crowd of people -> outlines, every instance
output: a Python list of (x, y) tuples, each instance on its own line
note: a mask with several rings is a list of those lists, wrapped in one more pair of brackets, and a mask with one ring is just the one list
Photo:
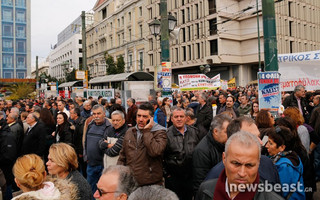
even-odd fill
[[(123, 99), (117, 94), (115, 98), (108, 101), (102, 97), (85, 99), (81, 97), (70, 99), (60, 97), (43, 99), (23, 99), (18, 101), (0, 100), (0, 183), (3, 199), (78, 199), (82, 200), (97, 199), (165, 200), (248, 199), (313, 199), (313, 194), (316, 190), (316, 182), (320, 180), (320, 108), (320, 91), (306, 92), (304, 86), (298, 85), (292, 93), (283, 93), (281, 106), (277, 115), (266, 109), (259, 109), (258, 87), (250, 86), (229, 90), (173, 92), (171, 97), (162, 97), (160, 92), (148, 96), (148, 102), (136, 102), (134, 98)], [(262, 189), (271, 186), (271, 190)], [(258, 186), (252, 189), (249, 185)]]

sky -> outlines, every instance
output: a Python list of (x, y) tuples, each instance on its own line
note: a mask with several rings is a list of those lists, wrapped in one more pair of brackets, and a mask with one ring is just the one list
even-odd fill
[(31, 62), (31, 66), (35, 67), (36, 56), (39, 56), (39, 63), (45, 60), (45, 59), (49, 54), (51, 49), (51, 45), (54, 46), (57, 42), (57, 38), (58, 34), (62, 31), (69, 25), (78, 17), (80, 16), (82, 11), (90, 11), (94, 6), (97, 0), (31, 0)]

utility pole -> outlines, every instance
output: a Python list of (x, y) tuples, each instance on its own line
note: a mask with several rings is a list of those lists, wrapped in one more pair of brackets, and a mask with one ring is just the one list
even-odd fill
[(167, 4), (167, 0), (161, 0), (160, 3), (160, 8), (161, 14), (160, 12), (161, 18), (161, 62), (168, 62), (170, 61), (169, 46), (169, 24), (168, 19)]
[(264, 54), (265, 58), (264, 63), (265, 67), (265, 71), (278, 71), (278, 58), (277, 47), (276, 30), (275, 11), (274, 0), (262, 0), (262, 5), (263, 23), (264, 43)]
[(85, 97), (87, 96), (88, 82), (88, 71), (87, 66), (86, 43), (86, 16), (85, 11), (82, 11), (81, 17), (82, 19), (82, 70), (86, 71), (85, 72), (85, 79), (83, 80), (84, 96)]
[(36, 87), (37, 97), (39, 97), (39, 77), (38, 62), (38, 56), (36, 56)]

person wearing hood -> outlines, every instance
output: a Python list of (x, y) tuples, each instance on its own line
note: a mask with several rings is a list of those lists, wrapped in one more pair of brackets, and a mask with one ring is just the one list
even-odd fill
[(162, 110), (159, 105), (157, 101), (155, 100), (151, 100), (150, 102), (152, 105), (154, 109), (154, 116), (153, 118), (154, 122), (164, 127), (166, 127), (166, 115), (165, 111)]
[(27, 154), (17, 159), (17, 160), (13, 167), (13, 172), (15, 177), (15, 181), (17, 185), (23, 192), (22, 194), (12, 199), (15, 200), (44, 200), (42, 199), (51, 200), (72, 200), (77, 199), (77, 190), (76, 186), (67, 180), (47, 177), (43, 160), (39, 156), (35, 154)]
[(162, 162), (163, 154), (165, 150), (167, 143), (166, 129), (162, 126), (154, 122), (153, 117), (154, 111), (153, 107), (150, 103), (146, 102), (141, 104), (138, 109), (136, 119), (137, 125), (129, 129), (128, 130), (125, 135), (117, 164), (129, 166), (133, 172), (135, 178), (140, 186), (156, 184), (161, 185), (163, 184), (163, 171)]
[(293, 151), (294, 144), (292, 142), (293, 138), (293, 134), (291, 133), (290, 129), (283, 126), (278, 126), (275, 128), (270, 128), (267, 130), (268, 138), (268, 142), (266, 145), (269, 154), (278, 171), (281, 185), (283, 189), (284, 188), (289, 186), (291, 190), (287, 191), (283, 191), (282, 196), (288, 200), (301, 199), (306, 199), (304, 190), (303, 171), (303, 165), (297, 153)]

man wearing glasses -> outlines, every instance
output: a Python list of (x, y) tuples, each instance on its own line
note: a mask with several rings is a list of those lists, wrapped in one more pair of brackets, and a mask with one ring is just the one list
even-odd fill
[(104, 170), (97, 184), (97, 189), (94, 194), (94, 198), (100, 200), (115, 200), (117, 199), (126, 200), (131, 193), (137, 188), (137, 184), (135, 180), (129, 167), (118, 165), (112, 165)]

